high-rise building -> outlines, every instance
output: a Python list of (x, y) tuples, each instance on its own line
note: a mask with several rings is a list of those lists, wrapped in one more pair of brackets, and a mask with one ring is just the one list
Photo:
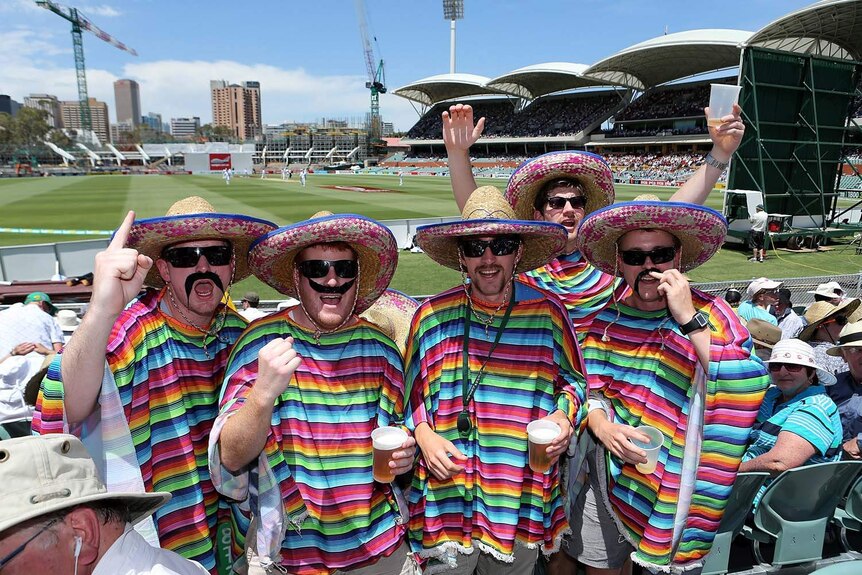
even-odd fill
[[(103, 143), (110, 142), (110, 124), (108, 114), (108, 108), (107, 104), (94, 98), (89, 98), (89, 105), (91, 112), (92, 129), (98, 139)], [(60, 105), (61, 107), (61, 115), (63, 124), (66, 129), (81, 130), (80, 106), (78, 101), (62, 101)]]
[(10, 115), (15, 116), (21, 106), (17, 101), (13, 100), (10, 96), (6, 95), (0, 94), (0, 113), (6, 113)]
[(191, 118), (171, 118), (171, 134), (174, 138), (181, 139), (193, 139), (197, 132), (200, 127), (200, 117), (193, 117)]
[(213, 121), (214, 126), (228, 126), (236, 138), (242, 141), (253, 140), (262, 134), (260, 83), (255, 81), (245, 81), (241, 85), (229, 84), (223, 80), (210, 81)]
[(63, 127), (59, 101), (56, 96), (48, 94), (31, 94), (27, 97), (25, 97), (24, 102), (25, 107), (33, 108), (42, 110), (47, 113), (47, 124), (53, 128), (58, 129)]
[(146, 126), (154, 132), (159, 133), (163, 132), (163, 127), (164, 125), (161, 114), (150, 112), (146, 116), (142, 116), (141, 120), (141, 124)]
[(134, 126), (140, 125), (141, 111), (139, 85), (136, 81), (128, 79), (121, 79), (114, 82), (114, 90), (117, 122), (129, 122)]

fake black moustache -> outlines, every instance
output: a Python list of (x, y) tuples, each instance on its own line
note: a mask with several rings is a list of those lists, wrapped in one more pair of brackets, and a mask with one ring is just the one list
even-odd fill
[(202, 280), (211, 280), (223, 293), (224, 291), (223, 284), (219, 276), (212, 272), (196, 272), (189, 275), (185, 282), (185, 286), (187, 298), (189, 298), (195, 282)]
[(651, 268), (641, 271), (637, 276), (635, 280), (635, 284), (633, 287), (635, 292), (639, 294), (639, 285), (642, 279), (650, 277), (650, 273), (654, 272), (661, 273), (661, 270), (655, 268)]
[(309, 279), (309, 283), (313, 289), (319, 293), (343, 295), (355, 284), (356, 280), (355, 278), (339, 286), (328, 286)]

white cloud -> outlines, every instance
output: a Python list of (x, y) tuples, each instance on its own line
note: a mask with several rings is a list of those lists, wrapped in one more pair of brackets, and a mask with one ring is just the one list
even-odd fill
[(111, 6), (105, 4), (97, 5), (90, 5), (84, 4), (78, 6), (81, 12), (88, 17), (98, 16), (103, 17), (118, 17), (123, 13)]

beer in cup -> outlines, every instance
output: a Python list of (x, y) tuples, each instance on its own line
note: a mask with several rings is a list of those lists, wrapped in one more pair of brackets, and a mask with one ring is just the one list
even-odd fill
[(721, 125), (721, 118), (728, 115), (732, 114), (733, 109), (733, 105), (738, 103), (738, 99), (741, 87), (727, 84), (711, 84), (711, 88), (709, 106), (709, 114), (707, 120), (708, 126), (717, 126)]
[(402, 429), (398, 427), (382, 427), (373, 430), (371, 435), (373, 448), (373, 467), (372, 472), (374, 480), (383, 483), (388, 483), (394, 481), (395, 475), (389, 466), (393, 453), (399, 450), (408, 437), (407, 433)]
[(636, 466), (637, 471), (645, 475), (653, 473), (657, 466), (658, 456), (664, 441), (664, 437), (661, 431), (653, 427), (645, 426), (638, 426), (636, 430), (651, 437), (649, 441), (644, 442), (634, 438), (630, 438), (631, 443), (646, 452), (647, 463), (638, 464)]
[(534, 472), (541, 473), (547, 472), (551, 466), (551, 460), (548, 456), (546, 451), (549, 444), (560, 435), (561, 429), (558, 424), (545, 420), (536, 420), (527, 425), (527, 430), (529, 445), (529, 466)]

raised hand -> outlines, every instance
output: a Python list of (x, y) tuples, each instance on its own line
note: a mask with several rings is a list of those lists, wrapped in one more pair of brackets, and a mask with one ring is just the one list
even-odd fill
[(267, 343), (258, 353), (258, 376), (253, 390), (271, 405), (287, 388), (295, 371), (301, 363), (301, 358), (293, 347), (294, 339), (291, 337), (274, 339)]
[(658, 293), (664, 296), (667, 302), (667, 306), (673, 318), (681, 325), (690, 321), (694, 315), (696, 311), (693, 304), (691, 294), (691, 289), (687, 278), (683, 273), (676, 269), (672, 269), (662, 272), (650, 272), (650, 275), (660, 282), (657, 289)]
[(450, 106), (449, 110), (442, 113), (444, 143), (449, 154), (457, 151), (466, 152), (481, 137), (485, 123), (485, 117), (481, 118), (474, 126), (473, 111), (471, 105), (458, 104)]
[(113, 317), (117, 316), (124, 308), (140, 291), (145, 278), (153, 263), (150, 257), (140, 254), (134, 249), (125, 247), (135, 216), (134, 212), (130, 211), (114, 235), (106, 249), (95, 256), (93, 287), (90, 311)]
[[(738, 148), (744, 135), (745, 126), (741, 118), (741, 107), (737, 104), (733, 105), (732, 113), (721, 118), (722, 122), (719, 126), (708, 126), (709, 133), (714, 145), (712, 152), (713, 156), (719, 161), (726, 163)], [(709, 113), (709, 107), (705, 108), (707, 118)]]

